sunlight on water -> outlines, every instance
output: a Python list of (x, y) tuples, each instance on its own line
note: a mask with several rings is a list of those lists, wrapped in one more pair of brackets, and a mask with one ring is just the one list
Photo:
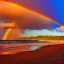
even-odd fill
[(32, 50), (40, 49), (42, 47), (40, 46), (32, 46), (31, 49)]

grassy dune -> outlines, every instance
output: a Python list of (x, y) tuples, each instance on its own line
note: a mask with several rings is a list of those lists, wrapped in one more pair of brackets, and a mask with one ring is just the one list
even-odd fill
[(19, 40), (64, 40), (64, 36), (38, 36), (34, 37), (23, 37), (17, 39)]

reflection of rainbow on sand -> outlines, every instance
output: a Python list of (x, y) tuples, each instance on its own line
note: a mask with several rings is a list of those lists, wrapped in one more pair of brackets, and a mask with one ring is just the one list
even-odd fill
[[(46, 20), (50, 20), (50, 21), (55, 23), (59, 25), (61, 25), (61, 24), (54, 20), (48, 17), (43, 14), (41, 14), (37, 12), (31, 10), (22, 6), (18, 5), (14, 3), (8, 2), (0, 1), (1, 2), (4, 4), (6, 4), (14, 7), (18, 9), (21, 9), (19, 11), (22, 9), (28, 11), (28, 12), (36, 15), (42, 18), (45, 18)], [(2, 38), (2, 40), (11, 39), (12, 39), (12, 38), (14, 34), (15, 33), (16, 35), (17, 33), (16, 34), (15, 31), (10, 28), (8, 28), (4, 34)], [(14, 9), (13, 12), (15, 11)], [(4, 10), (5, 10), (5, 9), (4, 8)], [(12, 33), (12, 34), (11, 35), (11, 33)], [(9, 36), (10, 35), (12, 36)]]
[(13, 54), (15, 54), (21, 52), (34, 50), (38, 49), (40, 46), (38, 46), (32, 45), (34, 46), (30, 45), (28, 45), (24, 44), (26, 45), (22, 44), (1, 44), (0, 46), (1, 48), (0, 55)]

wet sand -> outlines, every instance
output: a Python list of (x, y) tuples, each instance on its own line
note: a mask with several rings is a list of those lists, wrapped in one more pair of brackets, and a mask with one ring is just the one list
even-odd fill
[(11, 54), (5, 55), (0, 55), (0, 64), (64, 64), (64, 44), (58, 44), (56, 45), (44, 46), (41, 48), (37, 50), (33, 51), (28, 51), (22, 52), (15, 54), (13, 54), (9, 55)]
[(62, 44), (63, 43), (58, 43), (50, 42), (47, 42), (43, 43), (30, 43), (18, 44), (0, 44), (0, 55), (13, 54), (15, 54), (21, 52), (27, 51), (31, 51), (39, 49), (43, 46), (54, 45), (58, 44)]

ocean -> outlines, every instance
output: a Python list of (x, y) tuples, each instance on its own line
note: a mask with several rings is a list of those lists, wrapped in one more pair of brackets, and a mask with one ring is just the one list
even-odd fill
[(34, 51), (41, 48), (41, 47), (51, 45), (55, 45), (59, 43), (50, 42), (42, 41), (40, 42), (36, 40), (21, 40), (17, 41), (15, 40), (11, 41), (7, 40), (5, 41), (0, 41), (0, 55), (12, 54), (16, 54), (16, 53), (30, 51)]

